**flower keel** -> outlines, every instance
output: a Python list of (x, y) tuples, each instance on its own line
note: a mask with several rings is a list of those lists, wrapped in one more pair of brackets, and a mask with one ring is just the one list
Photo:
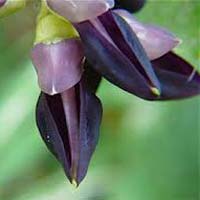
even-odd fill
[(67, 176), (71, 182), (78, 186), (85, 176), (87, 172), (88, 166), (92, 155), (96, 147), (98, 141), (99, 135), (99, 128), (101, 120), (102, 114), (102, 108), (100, 102), (93, 92), (88, 89), (87, 83), (83, 78), (76, 86), (60, 94), (50, 96), (42, 92), (38, 101), (36, 112), (36, 119), (39, 130), (42, 137), (44, 141), (49, 149), (56, 157), (59, 160), (63, 167)]

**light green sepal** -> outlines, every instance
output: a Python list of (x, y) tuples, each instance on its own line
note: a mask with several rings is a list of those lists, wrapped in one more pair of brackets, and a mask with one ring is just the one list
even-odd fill
[(51, 13), (49, 12), (46, 1), (42, 0), (41, 3), (40, 11), (37, 17), (37, 21), (38, 23), (41, 19)]
[(72, 38), (78, 37), (78, 34), (70, 22), (65, 21), (52, 14), (48, 14), (48, 15), (39, 20), (38, 21), (36, 31), (36, 35), (35, 44), (41, 43), (45, 43), (47, 44), (51, 43), (55, 43), (62, 40)]
[(25, 8), (26, 4), (26, 0), (7, 0), (7, 2), (1, 7), (0, 8), (0, 18), (7, 16), (21, 9)]

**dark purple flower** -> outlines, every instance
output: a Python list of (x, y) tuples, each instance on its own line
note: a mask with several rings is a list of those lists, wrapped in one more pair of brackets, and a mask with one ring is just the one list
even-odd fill
[[(36, 39), (31, 54), (32, 61), (35, 67), (38, 77), (39, 86), (42, 91), (39, 97), (36, 109), (36, 122), (41, 135), (47, 147), (58, 160), (61, 164), (70, 182), (78, 186), (85, 176), (87, 172), (90, 161), (98, 142), (100, 125), (102, 116), (102, 105), (96, 94), (102, 78), (104, 78), (122, 89), (143, 99), (156, 101), (180, 99), (194, 96), (200, 94), (200, 75), (190, 64), (171, 51), (181, 42), (178, 38), (163, 28), (152, 25), (144, 24), (136, 20), (134, 16), (127, 11), (135, 12), (141, 9), (146, 1), (144, 0), (115, 0), (86, 0), (82, 1), (78, 0), (44, 0), (41, 4), (41, 10), (37, 18)], [(25, 0), (19, 1), (9, 1), (11, 6), (6, 8), (7, 3), (6, 0), (0, 0), (0, 17), (6, 15), (12, 11), (12, 6), (14, 5), (15, 10), (25, 5)], [(112, 9), (113, 7), (121, 9)]]
[[(115, 11), (115, 13), (109, 11), (96, 19), (96, 21), (93, 20), (75, 24), (75, 26), (79, 32), (81, 37), (87, 58), (92, 65), (100, 74), (113, 83), (121, 88), (142, 98), (152, 100), (165, 99), (179, 99), (200, 94), (199, 87), (200, 82), (198, 78), (199, 74), (191, 65), (174, 54), (168, 52), (176, 46), (179, 42), (174, 36), (166, 32), (166, 30), (153, 26), (139, 24), (125, 15), (121, 12)], [(139, 30), (140, 30), (141, 34), (143, 29), (146, 34), (139, 42), (138, 37), (134, 32)], [(177, 77), (176, 90), (176, 95), (171, 95), (172, 85)], [(168, 82), (164, 81), (164, 74), (163, 70), (171, 70), (168, 78)], [(155, 53), (154, 49), (149, 47), (153, 46), (153, 39), (158, 44), (154, 44), (157, 48)], [(149, 53), (148, 57), (156, 60), (149, 63), (146, 53)], [(158, 63), (162, 68), (162, 74), (161, 69), (157, 69)], [(193, 79), (192, 75), (195, 75), (195, 80)], [(184, 79), (179, 79), (183, 76), (184, 74)], [(183, 74), (185, 70), (188, 72)], [(141, 48), (144, 47), (145, 51)], [(150, 41), (148, 42), (148, 37)]]
[(56, 157), (59, 160), (63, 167), (67, 176), (72, 183), (78, 186), (85, 176), (87, 172), (88, 166), (92, 155), (96, 147), (99, 136), (99, 130), (102, 114), (102, 107), (100, 102), (94, 93), (98, 84), (94, 84), (94, 87), (90, 84), (93, 80), (93, 76), (88, 77), (88, 73), (91, 69), (87, 69), (84, 74), (83, 77), (79, 83), (73, 87), (59, 94), (52, 96), (46, 94), (42, 92), (39, 98), (36, 111), (36, 121), (42, 137), (48, 148)]

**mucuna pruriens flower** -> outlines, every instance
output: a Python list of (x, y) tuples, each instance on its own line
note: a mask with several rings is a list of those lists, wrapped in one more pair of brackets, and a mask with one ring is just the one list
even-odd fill
[(90, 91), (91, 87), (84, 78), (89, 76), (88, 75), (84, 75), (81, 81), (75, 86), (63, 92), (63, 93), (51, 96), (44, 93), (40, 95), (37, 106), (36, 113), (37, 124), (43, 139), (49, 149), (56, 157), (59, 160), (63, 167), (67, 176), (72, 183), (78, 186), (85, 176), (87, 171), (90, 160), (98, 142), (99, 134), (99, 128), (102, 116), (102, 108), (100, 100), (96, 97), (94, 93)]
[[(200, 93), (200, 75), (190, 64), (175, 54), (170, 51), (179, 43), (179, 39), (167, 31), (159, 27), (143, 24), (139, 22), (127, 12), (122, 10), (108, 10), (98, 17), (79, 22), (79, 20), (73, 24), (79, 34), (82, 47), (82, 51), (87, 59), (84, 65), (84, 73), (80, 81), (74, 85), (76, 81), (71, 84), (65, 91), (57, 90), (55, 95), (49, 95), (42, 92), (37, 105), (37, 124), (41, 134), (50, 151), (52, 151), (62, 165), (69, 180), (78, 186), (85, 176), (88, 168), (91, 157), (97, 144), (102, 111), (100, 102), (95, 95), (96, 90), (98, 87), (102, 77), (103, 77), (119, 87), (143, 99), (160, 101), (178, 99), (184, 98), (196, 95)], [(46, 58), (53, 58), (51, 64), (56, 62), (54, 69), (59, 69), (60, 63), (65, 63), (62, 48), (59, 48), (60, 42), (55, 43), (60, 51), (60, 57), (53, 53)], [(63, 70), (63, 74), (68, 71), (71, 75), (64, 75), (68, 81), (70, 76), (75, 77), (78, 73), (78, 66), (74, 72), (63, 65), (66, 70), (62, 69), (54, 76), (63, 77), (59, 75)], [(40, 60), (44, 63), (35, 65), (40, 68), (45, 65), (50, 70), (48, 59), (38, 59), (36, 56), (34, 60)], [(60, 7), (53, 7), (59, 14), (63, 12)], [(68, 20), (67, 15), (61, 14), (63, 19)], [(42, 55), (44, 53), (37, 53), (36, 55)], [(45, 80), (45, 75), (40, 78)], [(72, 21), (77, 21), (70, 18), (68, 19)], [(41, 87), (44, 92), (45, 90)]]
[[(101, 103), (95, 94), (103, 77), (109, 81), (122, 89), (143, 99), (157, 101), (181, 99), (194, 96), (200, 94), (200, 74), (186, 61), (171, 51), (179, 44), (180, 40), (168, 31), (162, 28), (153, 25), (149, 25), (141, 23), (127, 11), (121, 9), (125, 8), (132, 12), (138, 11), (144, 4), (146, 0), (86, 0), (82, 1), (78, 0), (43, 0), (41, 3), (41, 9), (37, 18), (36, 37), (33, 49), (31, 54), (33, 63), (37, 72), (39, 85), (42, 91), (38, 100), (36, 108), (36, 120), (39, 131), (47, 147), (51, 151), (61, 164), (70, 182), (78, 186), (86, 175), (91, 158), (98, 142), (100, 125), (102, 116), (102, 108)], [(0, 0), (0, 17), (14, 11), (23, 4), (24, 0)], [(115, 8), (121, 8), (114, 10), (113, 8), (116, 2)]]
[[(168, 32), (161, 28), (148, 25), (143, 25), (132, 18), (124, 19), (125, 16), (123, 11), (119, 15), (118, 10), (113, 12), (109, 11), (98, 17), (97, 19), (74, 24), (78, 31), (82, 40), (87, 59), (100, 74), (114, 84), (127, 91), (144, 99), (151, 100), (178, 99), (196, 95), (200, 93), (199, 86), (200, 82), (198, 78), (199, 74), (191, 65), (173, 53), (169, 52), (180, 42), (177, 38)], [(137, 33), (142, 29), (146, 32), (146, 36), (142, 38), (135, 34), (135, 30)], [(129, 24), (134, 22), (136, 26), (134, 28)], [(149, 59), (147, 53), (152, 60), (149, 64)], [(172, 87), (175, 82), (175, 78), (177, 80), (176, 84)], [(172, 68), (181, 69), (176, 71)], [(187, 69), (187, 73), (182, 73)], [(166, 69), (169, 73), (164, 73)], [(158, 62), (160, 67), (158, 68)], [(149, 40), (147, 39), (149, 35)]]
[(86, 55), (87, 59), (98, 72), (107, 79), (116, 85), (127, 91), (136, 95), (142, 98), (149, 99), (159, 96), (160, 91), (160, 87), (159, 82), (157, 78), (149, 60), (144, 50), (137, 37), (128, 24), (119, 16), (109, 11), (104, 14), (94, 21), (88, 21), (80, 23), (74, 24), (78, 31), (82, 40)]

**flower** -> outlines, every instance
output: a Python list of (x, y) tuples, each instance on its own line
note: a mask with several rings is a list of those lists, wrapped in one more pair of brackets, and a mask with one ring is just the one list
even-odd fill
[[(56, 95), (52, 96), (42, 93), (39, 99), (37, 107), (37, 124), (41, 134), (48, 147), (56, 156), (61, 163), (65, 171), (67, 176), (72, 183), (79, 185), (85, 176), (88, 168), (89, 162), (97, 144), (99, 135), (99, 127), (101, 119), (102, 111), (100, 102), (95, 95), (96, 88), (97, 88), (102, 76), (119, 87), (139, 97), (149, 100), (158, 100), (177, 99), (191, 96), (199, 94), (199, 89), (200, 77), (190, 64), (185, 61), (170, 51), (181, 42), (178, 38), (164, 29), (156, 26), (143, 24), (139, 22), (128, 12), (124, 10), (112, 10), (108, 9), (114, 2), (100, 0), (93, 4), (89, 1), (83, 4), (77, 1), (73, 1), (76, 10), (72, 10), (72, 5), (70, 1), (60, 1), (46, 0), (46, 5), (51, 13), (59, 17), (64, 22), (69, 23), (66, 19), (71, 21), (78, 32), (87, 61), (84, 67), (84, 72), (81, 81), (76, 84), (70, 81), (75, 86), (70, 88), (65, 86), (66, 90)], [(40, 59), (36, 56), (33, 60), (36, 60), (36, 66), (51, 69), (46, 59)], [(55, 64), (60, 66), (60, 61), (67, 59), (62, 52), (61, 48), (60, 56), (58, 60), (53, 55), (49, 57)], [(85, 9), (91, 5), (96, 12), (86, 13)], [(71, 62), (75, 62), (74, 57), (67, 57)], [(37, 54), (44, 55), (36, 47)], [(37, 65), (38, 60), (43, 60), (42, 64)], [(66, 67), (66, 74), (69, 69)], [(69, 77), (65, 75), (67, 81)], [(83, 83), (86, 87), (81, 87)], [(100, 4), (104, 4), (101, 8)]]
[(36, 112), (36, 121), (42, 137), (44, 141), (49, 149), (61, 163), (67, 176), (72, 183), (77, 186), (82, 181), (86, 174), (91, 157), (96, 147), (99, 136), (99, 128), (102, 116), (102, 108), (100, 100), (95, 95), (92, 91), (96, 89), (93, 85), (89, 85), (90, 81), (86, 75), (83, 75), (81, 81), (75, 86), (60, 94), (51, 96), (42, 92), (38, 101)]
[[(102, 105), (96, 93), (101, 81), (102, 77), (124, 90), (141, 98), (148, 100), (153, 100), (158, 101), (180, 99), (189, 97), (200, 94), (200, 74), (186, 61), (171, 51), (181, 42), (178, 38), (165, 29), (152, 25), (144, 24), (140, 22), (131, 14), (127, 11), (136, 12), (144, 5), (145, 0), (117, 0), (114, 6), (114, 0), (98, 0), (94, 1), (88, 0), (82, 1), (72, 0), (43, 0), (41, 6), (41, 10), (37, 19), (36, 38), (31, 55), (38, 77), (39, 86), (42, 91), (38, 100), (36, 108), (36, 119), (37, 125), (43, 140), (48, 148), (61, 164), (70, 182), (78, 186), (86, 175), (91, 158), (98, 142), (100, 125), (102, 116)], [(3, 9), (5, 4), (0, 1)]]

